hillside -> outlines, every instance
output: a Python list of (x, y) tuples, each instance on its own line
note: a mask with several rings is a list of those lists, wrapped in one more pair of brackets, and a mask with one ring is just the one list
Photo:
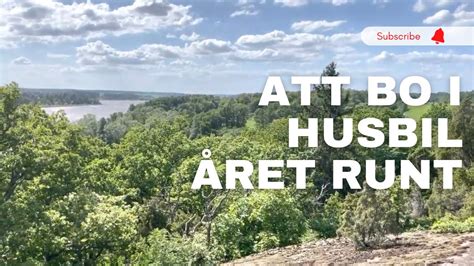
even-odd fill
[[(298, 263), (302, 264), (347, 263), (449, 262), (464, 263), (473, 257), (461, 257), (472, 246), (474, 227), (474, 195), (472, 190), (474, 147), (474, 105), (472, 97), (466, 97), (459, 107), (451, 108), (442, 104), (431, 104), (427, 114), (433, 119), (448, 117), (449, 137), (464, 140), (462, 149), (448, 149), (436, 146), (424, 149), (419, 142), (413, 147), (392, 147), (387, 143), (368, 149), (357, 143), (339, 149), (326, 144), (316, 148), (305, 144), (297, 149), (288, 146), (289, 119), (332, 118), (337, 120), (332, 129), (334, 137), (345, 137), (344, 118), (349, 117), (356, 121), (371, 117), (378, 119), (385, 125), (393, 118), (402, 118), (408, 106), (400, 104), (388, 107), (368, 106), (366, 91), (344, 91), (342, 105), (331, 106), (329, 88), (321, 85), (313, 91), (311, 106), (301, 106), (301, 95), (297, 92), (287, 92), (289, 106), (259, 106), (260, 94), (243, 94), (233, 97), (221, 97), (209, 95), (188, 95), (181, 97), (159, 97), (99, 120), (89, 116), (76, 124), (71, 124), (63, 114), (49, 115), (38, 106), (22, 105), (17, 84), (11, 83), (0, 88), (0, 133), (2, 137), (0, 143), (0, 213), (4, 213), (0, 226), (0, 265), (109, 265), (214, 265), (228, 262), (262, 264)], [(379, 162), (409, 160), (418, 166), (425, 160), (462, 160), (467, 166), (452, 172), (453, 189), (445, 189), (442, 169), (430, 169), (429, 189), (420, 189), (413, 181), (409, 189), (403, 189), (398, 180), (386, 190), (374, 190), (367, 186), (356, 190), (347, 186), (332, 190), (335, 173), (332, 163), (336, 160), (352, 160), (359, 164), (375, 158)], [(243, 172), (240, 166), (227, 165), (229, 160), (249, 161), (254, 169), (247, 177), (251, 184), (256, 184), (269, 167), (260, 171), (260, 161), (315, 160), (316, 164), (306, 174), (306, 189), (297, 189), (297, 170), (276, 166), (270, 171), (279, 173), (284, 189), (247, 189), (239, 184), (233, 189), (192, 188), (197, 174), (209, 160), (203, 159), (203, 148), (213, 151), (211, 161), (220, 181), (227, 180), (227, 169)], [(418, 228), (430, 229), (437, 232), (472, 232), (464, 235), (436, 235), (425, 232), (402, 234), (394, 244), (384, 240), (392, 234), (412, 231)], [(360, 247), (385, 247), (377, 250), (356, 251), (354, 244)], [(380, 173), (394, 171), (381, 162)], [(308, 242), (310, 236), (318, 236), (325, 240)], [(324, 73), (335, 73), (335, 67), (332, 63)], [(355, 181), (361, 184), (366, 176), (360, 175)], [(401, 170), (395, 169), (395, 176), (401, 175)], [(348, 237), (352, 242), (334, 236)]]
[(392, 237), (390, 243), (387, 243), (383, 248), (372, 250), (356, 250), (349, 240), (343, 238), (312, 241), (307, 243), (281, 248), (272, 249), (224, 264), (228, 266), (233, 265), (281, 265), (285, 264), (300, 265), (311, 265), (344, 264), (352, 263), (361, 264), (387, 264), (391, 265), (400, 263), (413, 265), (424, 264), (439, 264), (474, 265), (474, 233), (458, 234), (438, 234), (427, 232), (410, 232), (396, 237)]
[(424, 114), (430, 109), (431, 105), (432, 104), (425, 104), (427, 105), (413, 107), (409, 107), (407, 112), (405, 114), (406, 117), (412, 118), (417, 120), (421, 119)]

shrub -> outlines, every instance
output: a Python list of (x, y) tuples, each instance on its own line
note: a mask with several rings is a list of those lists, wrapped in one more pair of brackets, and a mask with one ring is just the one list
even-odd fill
[(365, 186), (363, 191), (347, 196), (344, 205), (344, 212), (341, 219), (341, 225), (337, 233), (352, 239), (357, 248), (363, 248), (377, 246), (384, 240), (387, 234), (399, 234), (407, 223), (409, 209), (407, 199), (400, 190), (396, 188), (388, 190), (375, 191), (369, 187)]
[(208, 263), (212, 261), (211, 255), (206, 246), (205, 238), (198, 235), (193, 238), (184, 238), (178, 235), (174, 235), (163, 229), (155, 229), (147, 238), (143, 240), (137, 245), (139, 252), (132, 257), (133, 264), (142, 265), (179, 265), (202, 264)]
[(279, 241), (278, 237), (271, 233), (266, 232), (262, 232), (258, 234), (257, 239), (258, 241), (255, 245), (255, 249), (258, 253), (259, 252), (279, 246)]
[(463, 208), (459, 211), (459, 216), (462, 218), (466, 219), (474, 216), (474, 191), (471, 191), (466, 197), (464, 200), (464, 204)]
[(439, 233), (461, 233), (474, 232), (474, 217), (469, 217), (468, 219), (464, 220), (459, 220), (455, 217), (451, 215), (446, 215), (446, 216), (435, 222), (431, 228), (434, 232)]
[(340, 195), (336, 192), (326, 201), (323, 208), (316, 216), (313, 220), (310, 225), (312, 229), (316, 231), (320, 237), (328, 238), (336, 236), (337, 230), (340, 225), (340, 218), (343, 213), (343, 200)]
[(217, 217), (214, 227), (214, 235), (217, 248), (221, 250), (224, 259), (231, 259), (278, 246), (283, 246), (298, 243), (306, 230), (306, 226), (303, 214), (298, 208), (296, 200), (286, 191), (260, 191), (251, 193), (249, 196), (238, 199), (229, 206), (229, 211)]
[(412, 220), (409, 226), (409, 231), (413, 231), (428, 230), (430, 229), (434, 222), (434, 221), (432, 218), (424, 216), (417, 218)]
[(448, 190), (442, 189), (442, 181), (439, 177), (434, 181), (433, 190), (427, 202), (430, 218), (439, 219), (450, 214), (458, 216), (460, 215), (466, 218), (474, 215), (474, 196), (472, 191), (474, 176), (474, 167), (467, 169), (459, 169), (453, 172), (453, 189)]

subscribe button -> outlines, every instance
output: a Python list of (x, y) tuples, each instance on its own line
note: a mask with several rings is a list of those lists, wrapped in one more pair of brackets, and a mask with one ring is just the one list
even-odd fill
[(363, 30), (361, 34), (362, 41), (367, 45), (376, 46), (474, 46), (474, 27), (440, 27), (368, 27)]

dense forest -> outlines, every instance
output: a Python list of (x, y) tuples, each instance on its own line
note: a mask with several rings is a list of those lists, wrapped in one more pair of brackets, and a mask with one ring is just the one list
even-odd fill
[[(386, 123), (389, 118), (405, 117), (408, 107), (400, 103), (392, 107), (370, 107), (366, 105), (367, 92), (345, 90), (342, 106), (330, 106), (330, 88), (326, 85), (318, 85), (313, 89), (311, 106), (300, 106), (298, 92), (289, 93), (290, 106), (258, 106), (259, 94), (245, 94), (232, 97), (205, 96), (201, 95), (157, 98), (130, 108), (129, 112), (113, 114), (110, 118), (97, 120), (92, 116), (87, 116), (74, 125), (61, 113), (49, 116), (37, 105), (23, 104), (18, 86), (13, 83), (0, 87), (0, 262), (8, 264), (22, 263), (83, 264), (156, 264), (160, 265), (211, 264), (226, 261), (271, 248), (299, 243), (310, 239), (343, 236), (351, 239), (357, 248), (370, 249), (382, 243), (387, 235), (412, 230), (432, 230), (436, 232), (465, 232), (474, 230), (474, 168), (472, 161), (474, 154), (474, 106), (472, 93), (463, 93), (461, 105), (453, 107), (443, 103), (444, 95), (432, 103), (420, 117), (448, 118), (450, 137), (463, 139), (463, 148), (392, 148), (385, 144), (378, 148), (368, 149), (355, 144), (346, 148), (336, 149), (323, 144), (316, 148), (288, 148), (288, 117), (335, 118), (335, 135), (341, 135), (342, 117), (352, 117), (356, 122), (366, 117), (378, 118)], [(366, 186), (361, 190), (332, 190), (332, 160), (350, 159), (363, 161), (370, 158), (378, 161), (408, 159), (418, 166), (422, 159), (462, 159), (464, 167), (454, 171), (454, 189), (442, 190), (440, 172), (432, 171), (432, 189), (422, 190), (415, 186), (405, 191), (396, 185), (387, 190), (373, 190)], [(225, 161), (229, 159), (243, 159), (255, 162), (261, 159), (281, 159), (296, 158), (317, 160), (316, 168), (309, 173), (307, 190), (295, 190), (295, 169), (283, 169), (284, 190), (213, 190), (208, 187), (192, 191), (191, 184), (202, 157), (201, 152), (204, 148), (212, 149), (212, 158), (220, 178), (225, 176)], [(321, 75), (334, 76), (339, 75), (334, 64), (329, 64)], [(384, 169), (381, 163), (376, 175), (383, 177)], [(250, 179), (258, 180), (255, 173)]]

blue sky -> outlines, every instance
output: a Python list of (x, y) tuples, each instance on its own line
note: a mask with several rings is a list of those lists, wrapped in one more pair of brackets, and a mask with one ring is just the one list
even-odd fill
[(384, 0), (281, 0), (200, 1), (122, 0), (108, 1), (4, 0), (0, 3), (0, 83), (15, 81), (22, 87), (125, 90), (225, 94), (261, 91), (268, 75), (280, 75), (287, 79), (292, 75), (319, 75), (324, 66), (333, 61), (337, 62), (341, 73), (352, 77), (352, 89), (365, 89), (367, 75), (390, 75), (398, 80), (409, 75), (420, 75), (429, 78), (435, 91), (447, 91), (450, 75), (461, 75), (463, 90), (474, 90), (474, 47), (438, 46), (418, 47), (367, 46), (360, 41), (360, 32), (367, 26), (474, 26), (474, 2), (469, 0), (426, 0), (406, 1)]

